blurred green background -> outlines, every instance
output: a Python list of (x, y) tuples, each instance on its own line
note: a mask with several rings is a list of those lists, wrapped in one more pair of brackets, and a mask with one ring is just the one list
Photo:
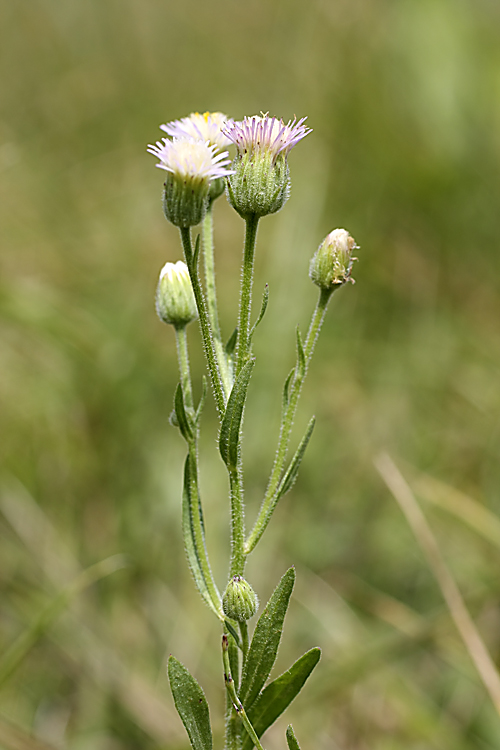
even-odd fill
[[(305, 329), (317, 294), (307, 276), (309, 258), (327, 231), (345, 226), (361, 245), (354, 286), (341, 290), (333, 299), (296, 420), (298, 440), (312, 412), (318, 423), (297, 484), (281, 505), (249, 566), (249, 577), (264, 601), (288, 565), (296, 564), (298, 578), (276, 674), (313, 644), (323, 647), (323, 659), (300, 697), (266, 737), (267, 750), (284, 748), (284, 727), (291, 720), (304, 750), (492, 750), (500, 746), (500, 722), (464, 649), (412, 533), (373, 465), (374, 456), (386, 449), (402, 469), (419, 498), (494, 660), (500, 657), (499, 567), (500, 459), (500, 269), (498, 205), (500, 158), (500, 5), (494, 0), (221, 0), (209, 2), (162, 0), (0, 0), (0, 16), (1, 437), (0, 550), (0, 746), (9, 750), (182, 750), (188, 741), (174, 710), (164, 669), (171, 651), (198, 677), (209, 699), (217, 744), (221, 748), (223, 702), (218, 624), (199, 599), (190, 580), (180, 538), (182, 439), (167, 422), (177, 378), (173, 332), (155, 318), (153, 296), (160, 267), (181, 257), (178, 236), (161, 214), (161, 174), (144, 148), (160, 136), (159, 124), (197, 111), (221, 110), (236, 118), (262, 111), (286, 118), (306, 116), (314, 132), (291, 153), (292, 196), (282, 212), (261, 222), (255, 290), (270, 283), (270, 306), (254, 342), (258, 361), (247, 410), (245, 448), (249, 519), (253, 519), (267, 480), (278, 427), (281, 385), (294, 360), (294, 325)], [(226, 478), (217, 452), (213, 403), (205, 409), (201, 463), (208, 538), (219, 585), (225, 586), (228, 547)], [(216, 208), (218, 283), (224, 333), (234, 328), (243, 226), (222, 198)], [(197, 393), (203, 369), (196, 326), (189, 331)], [(56, 598), (76, 578), (80, 589), (69, 602)], [(100, 569), (83, 570), (112, 556)]]

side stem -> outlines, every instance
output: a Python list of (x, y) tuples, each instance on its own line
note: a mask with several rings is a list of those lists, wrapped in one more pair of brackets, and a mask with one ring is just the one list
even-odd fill
[(219, 415), (222, 416), (225, 410), (225, 398), (224, 389), (218, 365), (210, 322), (208, 317), (206, 305), (196, 269), (193, 263), (193, 253), (191, 243), (190, 229), (181, 227), (180, 231), (186, 262), (189, 272), (198, 311), (204, 348), (206, 356), (213, 390)]
[(245, 544), (245, 554), (252, 552), (267, 527), (274, 508), (274, 499), (283, 471), (296, 410), (301, 390), (321, 327), (324, 319), (329, 300), (333, 290), (321, 289), (318, 301), (312, 317), (304, 347), (305, 361), (305, 367), (302, 372), (297, 365), (290, 385), (288, 401), (283, 414), (277, 448), (269, 482), (256, 522)]
[(232, 386), (232, 380), (222, 339), (219, 322), (215, 278), (214, 246), (213, 233), (213, 204), (211, 200), (201, 227), (201, 231), (204, 265), (204, 273), (206, 293), (207, 312), (212, 331), (215, 353), (223, 386), (226, 402)]

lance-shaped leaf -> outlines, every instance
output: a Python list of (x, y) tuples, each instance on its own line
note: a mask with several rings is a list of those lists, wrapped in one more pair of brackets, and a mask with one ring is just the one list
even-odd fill
[(294, 455), (286, 472), (282, 478), (276, 493), (276, 502), (291, 489), (297, 477), (300, 465), (315, 425), (315, 417), (312, 417), (309, 423), (305, 434)]
[(292, 725), (288, 725), (286, 732), (286, 738), (289, 750), (300, 750), (300, 747), (294, 733)]
[(275, 662), (283, 627), (284, 620), (295, 579), (295, 568), (290, 568), (284, 575), (260, 617), (256, 626), (243, 672), (239, 697), (246, 711), (252, 706), (269, 676)]
[(283, 414), (285, 413), (288, 406), (289, 400), (289, 391), (291, 382), (293, 377), (295, 373), (295, 366), (290, 372), (285, 381), (283, 389), (282, 408)]
[(269, 297), (269, 288), (267, 283), (264, 290), (261, 308), (259, 315), (251, 329), (249, 335), (249, 344), (251, 341), (254, 333), (256, 329), (262, 320), (266, 311), (268, 305)]
[(198, 424), (205, 403), (207, 392), (207, 381), (204, 375), (202, 378), (202, 392), (198, 406), (195, 413), (195, 423)]
[[(313, 648), (296, 661), (289, 670), (284, 673), (265, 688), (248, 712), (248, 717), (259, 738), (266, 731), (283, 712), (298, 694), (320, 658), (321, 653), (319, 648)], [(251, 750), (253, 743), (249, 736), (244, 738), (242, 750)]]
[(225, 346), (225, 351), (228, 357), (232, 357), (236, 346), (238, 333), (238, 328), (235, 328), (233, 332), (227, 342)]
[(191, 441), (193, 437), (193, 432), (191, 424), (185, 408), (183, 394), (181, 384), (179, 383), (176, 388), (174, 402), (175, 413), (177, 422), (182, 435), (187, 442)]
[[(211, 595), (209, 584), (212, 584), (212, 588), (215, 593), (215, 585), (211, 579), (211, 574), (205, 548), (203, 516), (198, 496), (198, 490), (195, 475), (195, 470), (193, 470), (191, 457), (188, 453), (185, 464), (182, 509), (182, 526), (184, 542), (189, 566), (196, 585), (204, 600), (217, 616), (221, 616), (217, 603), (214, 599), (216, 595)], [(197, 520), (194, 514), (198, 514)]]
[(235, 469), (237, 465), (239, 440), (240, 429), (246, 397), (247, 391), (255, 360), (253, 359), (245, 364), (235, 382), (228, 400), (221, 426), (219, 440), (219, 447), (222, 458), (229, 469)]
[(212, 733), (210, 723), (208, 704), (202, 689), (186, 668), (171, 655), (168, 661), (168, 677), (176, 708), (185, 727), (194, 750), (212, 750)]
[(296, 372), (298, 377), (301, 378), (305, 375), (306, 367), (306, 358), (303, 344), (302, 339), (298, 326), (296, 330), (297, 346), (297, 361)]

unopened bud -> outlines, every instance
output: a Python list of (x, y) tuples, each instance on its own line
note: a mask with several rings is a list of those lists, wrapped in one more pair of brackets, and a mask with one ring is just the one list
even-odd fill
[(183, 327), (197, 318), (197, 308), (187, 266), (184, 262), (179, 261), (175, 263), (167, 262), (161, 271), (156, 294), (156, 308), (158, 315), (163, 322), (179, 327)]
[(244, 622), (251, 618), (256, 612), (258, 608), (258, 599), (256, 594), (248, 582), (240, 576), (234, 576), (229, 582), (224, 593), (222, 602), (225, 615), (229, 618), (240, 622)]
[(348, 281), (355, 282), (351, 277), (352, 264), (355, 259), (352, 252), (358, 247), (355, 241), (345, 229), (334, 229), (321, 244), (311, 260), (309, 274), (312, 281), (318, 286), (324, 289), (332, 289), (338, 285), (343, 285)]

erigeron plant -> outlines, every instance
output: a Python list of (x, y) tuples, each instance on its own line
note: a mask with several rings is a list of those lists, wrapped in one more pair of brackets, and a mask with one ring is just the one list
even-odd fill
[[(290, 192), (289, 151), (311, 132), (302, 120), (287, 122), (266, 115), (247, 117), (238, 123), (219, 113), (196, 114), (161, 126), (168, 136), (147, 149), (160, 160), (157, 166), (167, 172), (162, 201), (166, 218), (180, 229), (185, 262), (167, 263), (161, 271), (155, 303), (161, 320), (175, 327), (180, 378), (175, 394), (172, 423), (178, 427), (187, 445), (182, 504), (182, 528), (188, 563), (201, 596), (221, 623), (223, 668), (226, 691), (225, 750), (262, 750), (260, 737), (295, 698), (319, 660), (321, 651), (314, 647), (294, 663), (283, 675), (267, 683), (276, 658), (295, 575), (293, 568), (285, 572), (249, 637), (248, 622), (258, 610), (258, 597), (244, 576), (247, 557), (255, 550), (280, 499), (292, 488), (314, 427), (312, 418), (291, 460), (287, 463), (291, 430), (300, 394), (331, 295), (351, 279), (355, 242), (344, 229), (336, 229), (326, 237), (311, 260), (310, 277), (320, 290), (305, 341), (297, 328), (297, 360), (284, 384), (280, 432), (270, 477), (258, 515), (249, 534), (245, 530), (242, 439), (245, 400), (255, 360), (252, 354), (252, 338), (267, 309), (267, 286), (256, 321), (251, 325), (251, 305), (255, 248), (259, 219), (282, 209)], [(219, 451), (228, 473), (231, 546), (227, 584), (222, 597), (212, 572), (205, 540), (203, 511), (198, 472), (198, 441), (200, 421), (206, 390), (197, 406), (193, 400), (186, 327), (198, 317), (212, 390), (220, 419)], [(246, 224), (237, 327), (227, 343), (223, 343), (217, 309), (213, 241), (213, 203), (225, 190), (229, 201)], [(171, 655), (168, 664), (168, 674), (175, 704), (195, 750), (211, 750), (213, 744), (208, 705), (201, 687), (183, 665)], [(290, 725), (285, 736), (290, 750), (300, 749)], [(237, 152), (231, 165), (227, 149), (233, 143)], [(193, 247), (191, 227), (202, 225)], [(200, 255), (204, 264), (203, 285), (198, 272)]]

